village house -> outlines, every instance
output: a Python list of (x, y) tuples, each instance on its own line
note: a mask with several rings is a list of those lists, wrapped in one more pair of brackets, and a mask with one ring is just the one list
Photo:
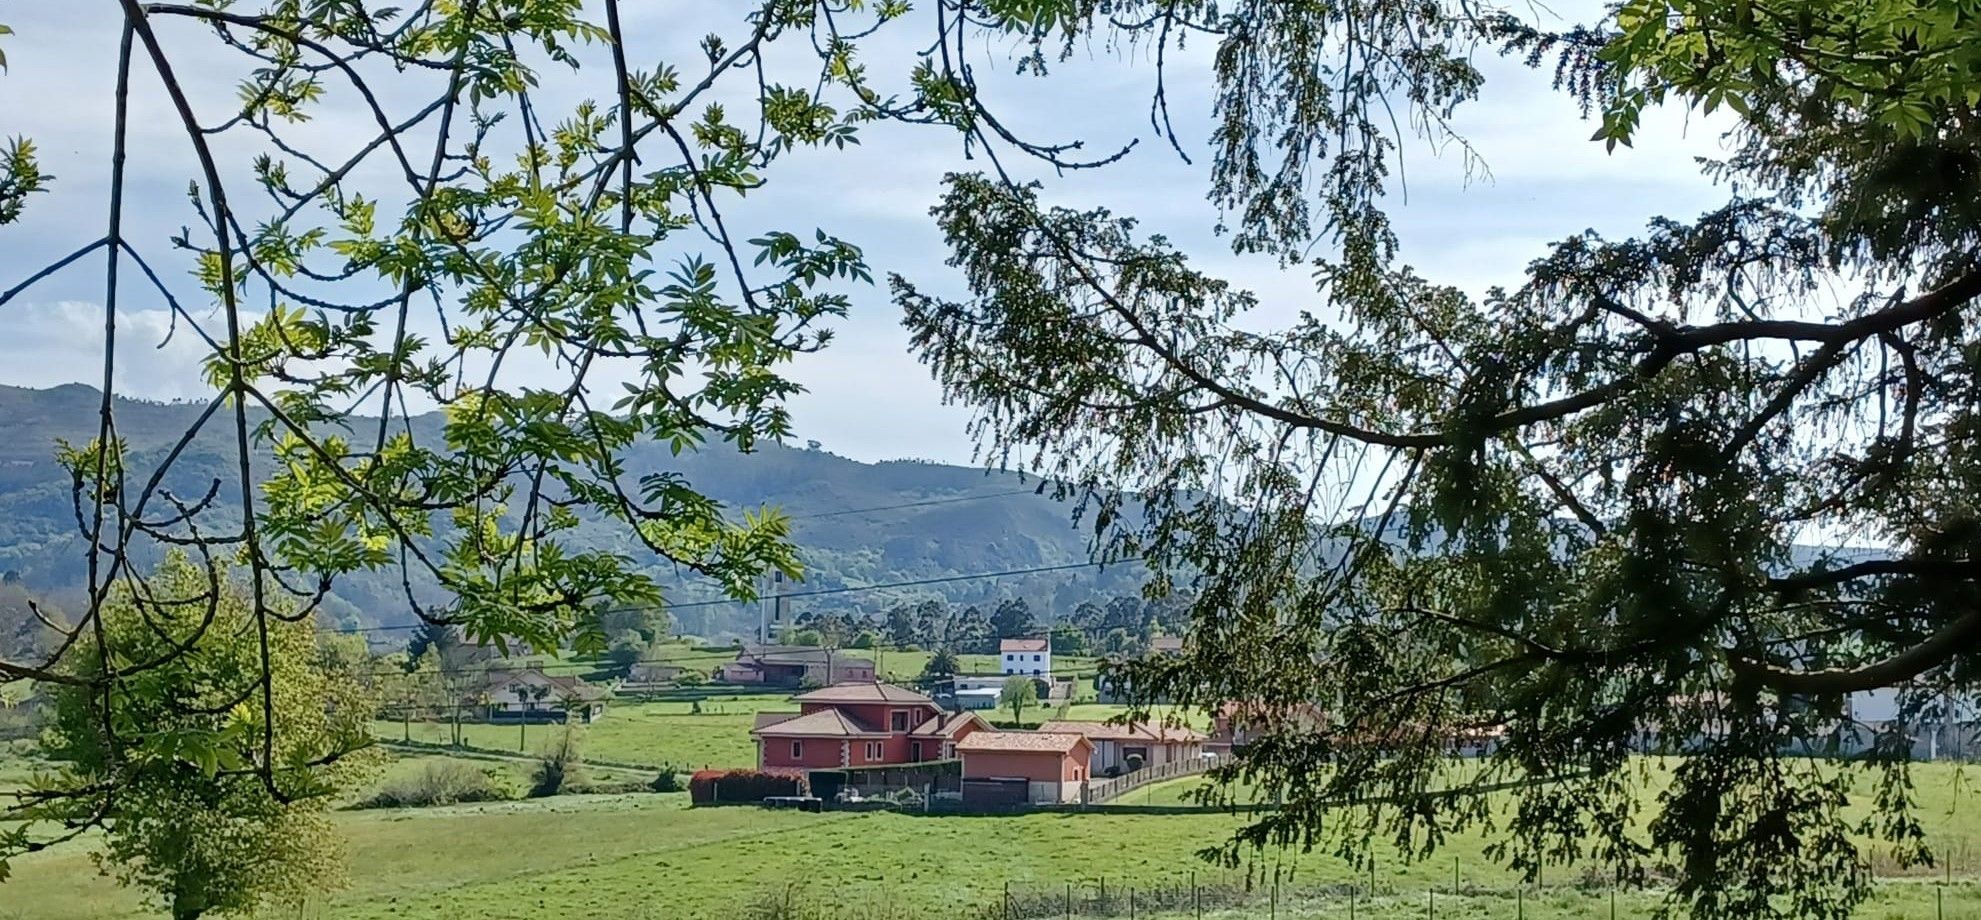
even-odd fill
[(587, 725), (602, 716), (610, 692), (573, 676), (547, 674), (540, 667), (488, 671), (485, 679), (464, 703), (481, 710), (490, 721), (574, 721)]
[(1204, 750), (1215, 754), (1229, 754), (1251, 742), (1279, 723), (1292, 722), (1298, 727), (1312, 729), (1327, 724), (1326, 714), (1312, 703), (1271, 705), (1253, 701), (1227, 701), (1212, 715), (1212, 730), (1204, 743)]
[(1181, 655), (1185, 649), (1184, 637), (1166, 635), (1153, 637), (1150, 641), (1150, 651), (1152, 655), (1167, 656)]
[(827, 686), (844, 682), (870, 682), (876, 679), (874, 662), (865, 656), (843, 650), (800, 646), (751, 645), (739, 650), (736, 659), (718, 668), (715, 677), (721, 682), (793, 689), (805, 686)]
[(1000, 640), (999, 646), (1001, 674), (1006, 676), (1021, 675), (1048, 679), (1052, 673), (1050, 643), (1047, 638), (1006, 638)]
[(751, 734), (757, 745), (760, 770), (806, 770), (906, 764), (955, 759), (959, 741), (990, 726), (973, 712), (946, 713), (927, 696), (909, 689), (871, 680), (843, 682), (796, 696), (799, 712), (759, 712)]
[(1155, 725), (1146, 722), (1126, 723), (1056, 720), (1040, 724), (1038, 731), (1048, 733), (1071, 733), (1083, 735), (1094, 745), (1088, 765), (1089, 776), (1109, 776), (1173, 763), (1202, 759), (1207, 738), (1205, 733), (1187, 727)]
[(956, 747), (962, 758), (962, 792), (964, 804), (972, 808), (1080, 802), (1090, 775), (1088, 765), (1093, 755), (1094, 744), (1084, 735), (1076, 732), (1058, 733), (1026, 731), (977, 731), (966, 736)]

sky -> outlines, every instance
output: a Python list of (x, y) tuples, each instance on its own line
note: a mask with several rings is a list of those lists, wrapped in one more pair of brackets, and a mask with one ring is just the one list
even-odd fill
[[(1495, 285), (1513, 285), (1549, 242), (1590, 228), (1612, 238), (1638, 232), (1656, 215), (1690, 218), (1723, 202), (1728, 194), (1703, 177), (1695, 158), (1721, 152), (1718, 129), (1683, 110), (1649, 112), (1637, 146), (1607, 153), (1572, 100), (1550, 89), (1551, 66), (1535, 72), (1481, 50), (1485, 88), (1455, 121), (1486, 169), (1472, 169), (1453, 150), (1408, 142), (1392, 204), (1406, 260), (1429, 278), (1477, 293)], [(905, 457), (972, 463), (967, 409), (949, 405), (912, 354), (883, 280), (892, 271), (938, 293), (961, 293), (929, 211), (946, 172), (984, 167), (966, 159), (957, 134), (935, 127), (876, 125), (850, 150), (800, 150), (771, 168), (768, 187), (737, 208), (732, 220), (749, 228), (826, 229), (863, 247), (879, 284), (850, 290), (853, 307), (829, 350), (802, 358), (791, 374), (809, 390), (791, 404), (799, 441), (816, 440), (835, 453), (867, 461)], [(1168, 58), (1169, 105), (1188, 163), (1149, 124), (1155, 69), (1146, 49), (1087, 45), (1044, 78), (1016, 75), (1011, 42), (977, 41), (969, 50), (993, 107), (1020, 132), (1038, 141), (1084, 140), (1096, 152), (1139, 142), (1123, 160), (1104, 169), (1057, 176), (1035, 164), (1014, 163), (1047, 182), (1047, 201), (1135, 215), (1146, 231), (1166, 234), (1200, 266), (1258, 294), (1262, 305), (1245, 323), (1267, 329), (1306, 309), (1327, 316), (1305, 268), (1282, 269), (1271, 257), (1238, 257), (1216, 233), (1203, 146), (1211, 132), (1209, 41), (1199, 39)], [(26, 221), (0, 229), (0, 291), (103, 233), (118, 21), (100, 4), (0, 4), (8, 69), (0, 78), (0, 136), (31, 136), (56, 179), (53, 192), (32, 199)], [(7, 334), (0, 336), (0, 384), (38, 387), (100, 380), (103, 317), (101, 259), (89, 259), (39, 284), (4, 307)], [(167, 239), (195, 219), (186, 192), (194, 165), (159, 92), (141, 79), (134, 94), (126, 223), (172, 286), (189, 289)], [(197, 368), (204, 349), (149, 291), (131, 284), (120, 297), (117, 391), (147, 399), (200, 399), (207, 393)], [(647, 0), (626, 6), (633, 64), (696, 60), (695, 41), (713, 26), (730, 32), (744, 4)], [(231, 104), (240, 66), (197, 29), (162, 29), (167, 49), (182, 54), (188, 91), (205, 119), (216, 120)], [(864, 59), (886, 83), (901, 86), (929, 26), (917, 14), (876, 38)], [(580, 73), (545, 72), (542, 111), (609, 91), (602, 49), (581, 50)], [(361, 111), (342, 105), (298, 130), (306, 140), (333, 148), (369, 128)], [(1574, 7), (1537, 16), (1558, 23), (1577, 18)], [(254, 151), (243, 145), (225, 152), (243, 158)]]

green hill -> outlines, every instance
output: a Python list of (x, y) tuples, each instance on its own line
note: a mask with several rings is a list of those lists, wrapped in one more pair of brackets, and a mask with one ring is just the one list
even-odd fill
[[(791, 515), (807, 576), (799, 591), (827, 590), (1081, 563), (1088, 559), (1085, 536), (1073, 525), (1069, 507), (1034, 493), (1037, 481), (1016, 474), (909, 460), (865, 464), (826, 452), (771, 444), (747, 455), (719, 446), (676, 457), (657, 444), (634, 452), (627, 467), (634, 476), (662, 470), (679, 471), (698, 489), (735, 509), (771, 504)], [(16, 573), (21, 584), (60, 606), (77, 604), (87, 575), (69, 479), (54, 460), (58, 438), (81, 443), (96, 435), (98, 390), (80, 384), (44, 390), (0, 387), (0, 571)], [(794, 601), (793, 611), (857, 608), (875, 611), (904, 600), (940, 597), (959, 603), (992, 603), (1003, 597), (1024, 597), (1035, 612), (1064, 612), (1098, 594), (1133, 593), (1140, 574), (1131, 566), (946, 582), (922, 587), (849, 592)], [(137, 459), (134, 468), (146, 474), (196, 419), (204, 406), (118, 399), (117, 428)], [(165, 483), (177, 496), (198, 497), (220, 481), (219, 517), (234, 516), (230, 427), (212, 424), (184, 451)], [(668, 588), (684, 630), (712, 636), (750, 630), (756, 614), (738, 605), (702, 603), (720, 597), (710, 586), (656, 561), (653, 570)], [(395, 572), (345, 579), (326, 609), (331, 618), (353, 625), (398, 625), (412, 621)], [(616, 524), (593, 520), (579, 528), (582, 541), (642, 558), (648, 553)], [(426, 417), (418, 427), (438, 428), (437, 418)]]

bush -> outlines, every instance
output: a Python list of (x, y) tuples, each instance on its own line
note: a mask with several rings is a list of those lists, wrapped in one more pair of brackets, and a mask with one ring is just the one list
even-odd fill
[(443, 760), (428, 763), (420, 773), (390, 781), (370, 797), (359, 802), (357, 808), (375, 808), (423, 807), (475, 802), (498, 801), (513, 798), (512, 792), (486, 771), (459, 760)]
[(682, 774), (677, 773), (670, 769), (665, 769), (658, 773), (654, 779), (647, 785), (650, 790), (657, 793), (675, 793), (683, 791), (687, 788)]
[(615, 794), (646, 793), (652, 790), (650, 781), (632, 780), (615, 780), (609, 781), (587, 780), (568, 780), (558, 794), (572, 795), (589, 794)]
[(628, 631), (615, 636), (602, 659), (612, 674), (623, 677), (628, 675), (634, 667), (645, 658), (648, 652), (648, 647), (643, 638), (636, 632)]
[(1138, 754), (1130, 754), (1124, 760), (1126, 772), (1132, 773), (1138, 771), (1144, 767), (1144, 758)]
[(568, 785), (577, 786), (582, 784), (582, 765), (579, 760), (578, 743), (575, 735), (568, 727), (556, 743), (546, 750), (540, 758), (532, 776), (531, 797), (545, 797), (557, 795)]
[(802, 776), (738, 769), (729, 771), (709, 770), (698, 771), (690, 777), (689, 790), (693, 804), (736, 803), (757, 803), (768, 797), (808, 795), (808, 784)]

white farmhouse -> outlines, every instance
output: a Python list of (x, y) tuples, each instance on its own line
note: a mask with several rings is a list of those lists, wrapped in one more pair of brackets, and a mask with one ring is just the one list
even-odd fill
[(1049, 640), (1045, 638), (1005, 638), (1000, 641), (1001, 673), (1006, 676), (1019, 675), (1041, 678), (1049, 678), (1051, 674), (1051, 656)]

